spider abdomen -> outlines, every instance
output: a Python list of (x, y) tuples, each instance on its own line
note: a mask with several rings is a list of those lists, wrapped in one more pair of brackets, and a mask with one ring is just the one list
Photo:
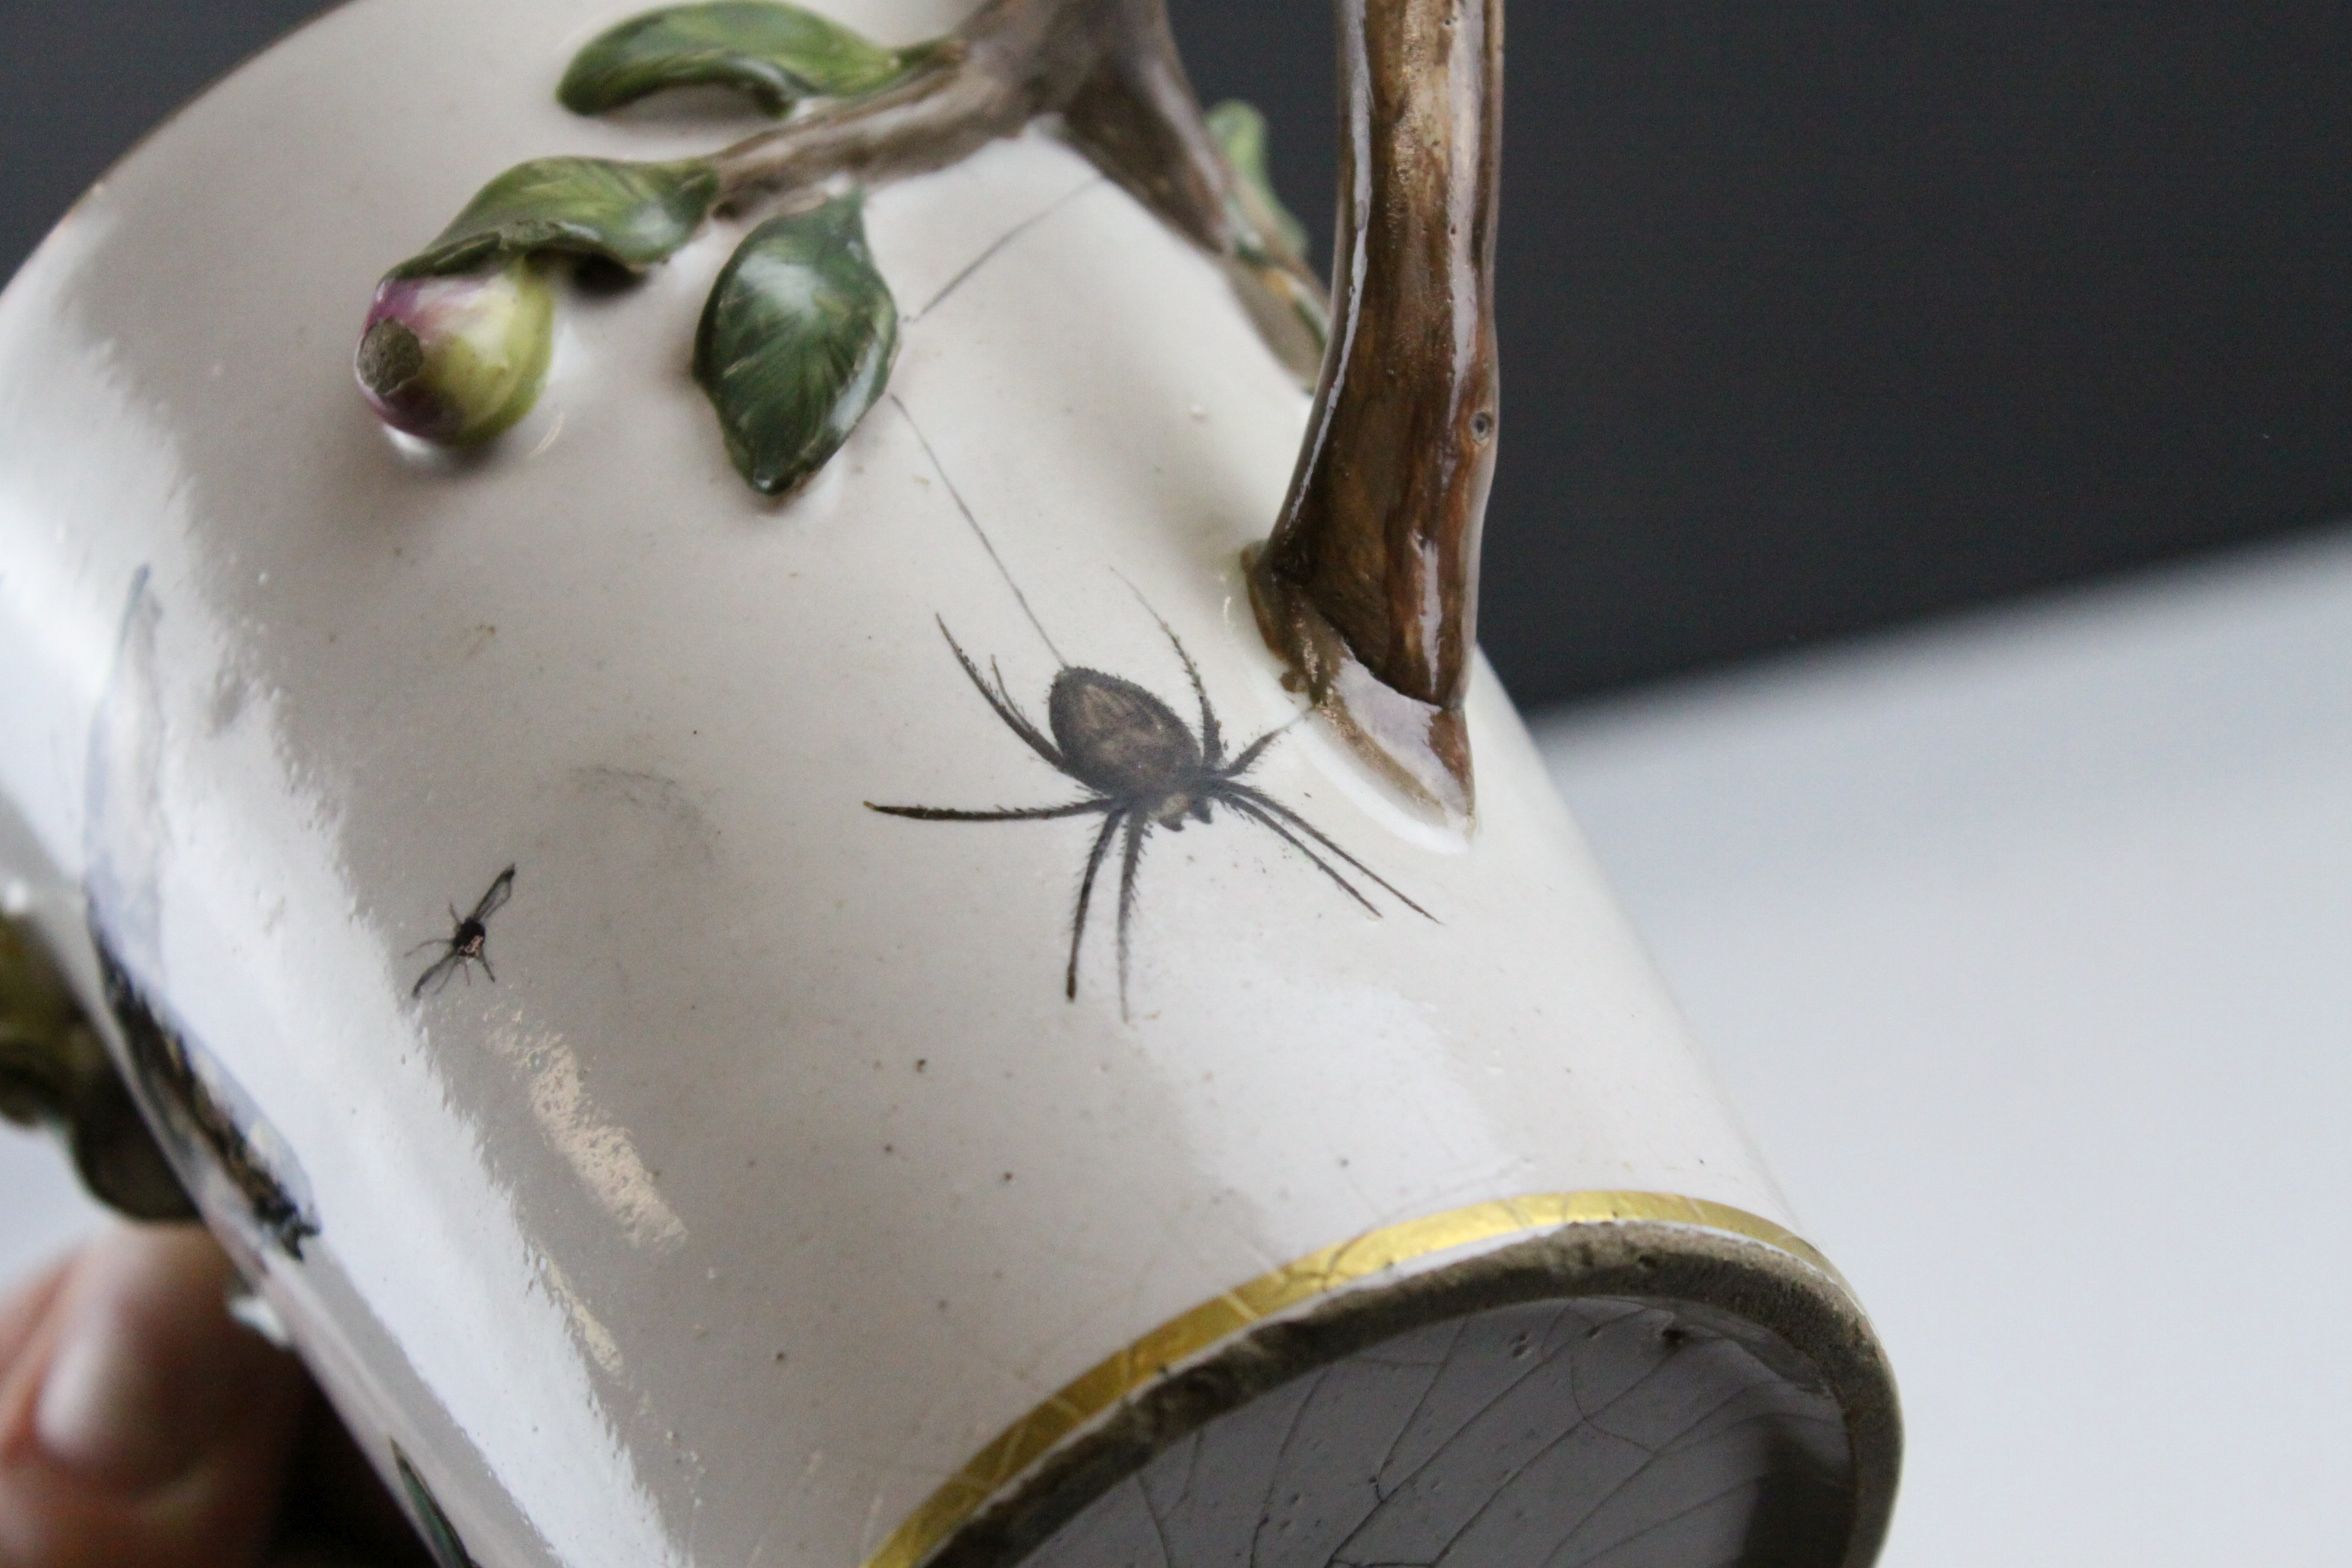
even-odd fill
[(1065, 668), (1056, 678), (1048, 700), (1049, 724), (1073, 777), (1104, 794), (1124, 801), (1181, 789), (1197, 777), (1204, 767), (1200, 742), (1175, 711), (1138, 684), (1087, 668)]

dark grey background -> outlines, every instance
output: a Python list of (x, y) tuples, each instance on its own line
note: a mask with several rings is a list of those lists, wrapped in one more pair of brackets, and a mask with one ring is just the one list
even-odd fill
[[(1565, 697), (2294, 528), (2352, 509), (2352, 6), (2314, 3), (1756, 3), (1752, 0), (1522, 0), (1512, 9), (1503, 279), (1506, 427), (1489, 547), (1484, 642), (1524, 699)], [(141, 131), (244, 55), (322, 6), (311, 0), (8, 0), (0, 10), (0, 269), (10, 270), (77, 192)], [(1320, 0), (1170, 0), (1203, 97), (1249, 96), (1274, 119), (1278, 183), (1319, 232), (1328, 225), (1331, 143), (1328, 17)]]

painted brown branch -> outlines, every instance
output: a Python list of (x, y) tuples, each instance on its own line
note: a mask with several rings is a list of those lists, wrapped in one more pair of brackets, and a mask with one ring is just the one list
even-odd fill
[(1328, 309), (1322, 282), (1279, 236), (1276, 227), (1246, 191), (1237, 192), (1226, 162), (1211, 136), (1167, 22), (1163, 0), (1115, 0), (1104, 12), (1113, 25), (1096, 67), (1060, 109), (1072, 140), (1137, 199), (1228, 264), (1232, 278), (1270, 345), (1303, 380), (1314, 376), (1324, 347)]
[(926, 172), (962, 160), (990, 140), (1015, 134), (1069, 91), (1084, 65), (1081, 32), (1066, 25), (1073, 16), (1099, 7), (1101, 0), (992, 0), (909, 78), (875, 93), (824, 103), (785, 124), (739, 142), (713, 157), (721, 179), (722, 201), (738, 205), (760, 195), (804, 189), (847, 174), (872, 182)]
[(1320, 345), (1302, 341), (1300, 316), (1321, 313), (1321, 286), (1298, 258), (1255, 229), (1244, 233), (1231, 196), (1232, 176), (1206, 126), (1168, 25), (1164, 0), (989, 0), (913, 76), (875, 94), (829, 103), (716, 154), (724, 202), (738, 206), (765, 195), (805, 190), (842, 175), (874, 184), (947, 166), (1045, 116), (1059, 115), (1073, 145), (1163, 220), (1233, 266), (1251, 306), (1279, 352), (1306, 371)]
[(1214, 252), (1229, 253), (1237, 242), (1227, 204), (1230, 176), (1206, 125), (1168, 24), (1163, 0), (1110, 0), (1098, 8), (1098, 25), (1105, 29), (1095, 61), (1060, 108), (1071, 136), (1103, 170), (1178, 230)]
[(1491, 287), (1500, 131), (1502, 0), (1338, 0), (1343, 101), (1339, 302), (1309, 434), (1281, 519), (1253, 567), (1253, 590), (1265, 633), (1354, 740), (1410, 787), (1458, 816), (1472, 807), (1471, 762), (1461, 713), (1474, 657), (1479, 542), (1493, 465), (1498, 389)]

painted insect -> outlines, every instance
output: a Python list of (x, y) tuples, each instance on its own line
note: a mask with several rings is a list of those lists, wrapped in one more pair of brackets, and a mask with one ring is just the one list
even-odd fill
[(1274, 833), (1374, 916), (1382, 912), (1343, 872), (1317, 852), (1316, 845), (1427, 919), (1435, 917), (1288, 807), (1244, 779), (1288, 726), (1268, 730), (1228, 759), (1218, 718), (1195, 662), (1176, 634), (1157, 614), (1199, 702), (1200, 726), (1197, 736), (1171, 707), (1135, 681), (1064, 663), (1047, 694), (1048, 734), (1023, 712), (992, 661), (993, 685), (940, 620), (940, 630), (967, 676), (1000, 720), (1048, 764), (1092, 793), (1068, 804), (988, 810), (865, 803), (879, 813), (918, 820), (970, 822), (1039, 821), (1099, 815), (1104, 819), (1088, 854), (1073, 913), (1065, 992), (1076, 999), (1080, 953), (1095, 882), (1116, 836), (1122, 840), (1117, 946), (1122, 1015), (1128, 1011), (1131, 935), (1142, 852), (1153, 828), (1181, 831), (1189, 818), (1207, 824), (1216, 805)]
[(453, 928), (450, 937), (432, 939), (411, 949), (412, 953), (439, 946), (444, 952), (419, 976), (412, 988), (411, 997), (421, 997), (430, 986), (437, 995), (454, 973), (464, 973), (470, 986), (470, 967), (478, 962), (491, 982), (497, 981), (486, 950), (488, 920), (509, 900), (517, 868), (511, 864), (498, 875), (470, 912), (461, 917), (451, 905), (449, 911)]

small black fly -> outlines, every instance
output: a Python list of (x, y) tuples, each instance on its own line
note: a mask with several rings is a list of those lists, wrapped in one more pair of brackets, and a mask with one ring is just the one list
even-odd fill
[(510, 865), (500, 873), (468, 914), (460, 916), (452, 906), (448, 909), (453, 928), (450, 937), (432, 939), (409, 950), (413, 953), (436, 947), (443, 949), (442, 955), (419, 976), (411, 990), (412, 998), (423, 996), (429, 987), (437, 995), (453, 974), (463, 973), (470, 986), (470, 967), (478, 962), (491, 982), (497, 981), (486, 951), (487, 922), (510, 898), (517, 867)]
[(1000, 720), (1050, 766), (1091, 792), (1086, 798), (1062, 805), (990, 810), (866, 804), (877, 812), (916, 820), (973, 822), (1038, 821), (1098, 815), (1104, 819), (1088, 855), (1074, 908), (1065, 992), (1076, 999), (1079, 956), (1094, 885), (1114, 838), (1123, 835), (1117, 942), (1122, 1015), (1127, 1013), (1130, 937), (1142, 851), (1153, 827), (1181, 832), (1189, 818), (1207, 824), (1216, 804), (1273, 833), (1375, 917), (1382, 913), (1346, 875), (1317, 851), (1317, 846), (1427, 919), (1430, 913), (1289, 808), (1244, 779), (1288, 726), (1276, 726), (1227, 758), (1219, 722), (1196, 665), (1176, 633), (1156, 613), (1198, 700), (1200, 725), (1197, 736), (1168, 704), (1134, 681), (1065, 663), (1046, 697), (1050, 736), (1021, 710), (992, 660), (993, 685), (940, 620), (940, 629), (967, 676)]

